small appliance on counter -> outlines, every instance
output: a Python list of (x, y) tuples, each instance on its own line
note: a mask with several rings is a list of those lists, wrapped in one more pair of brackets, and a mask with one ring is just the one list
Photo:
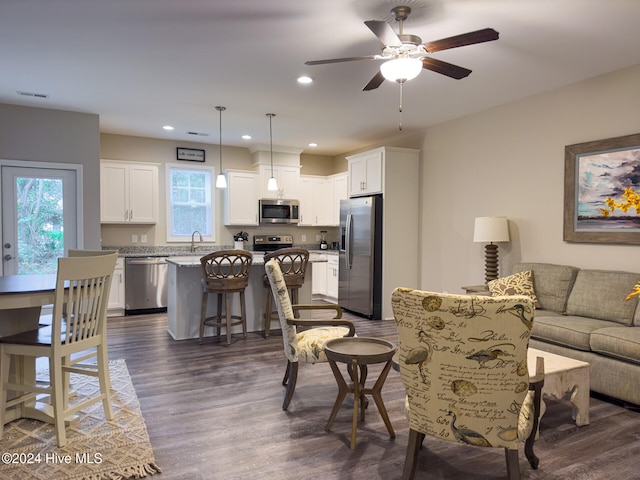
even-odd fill
[(321, 237), (320, 246), (321, 251), (322, 250), (326, 250), (328, 249), (328, 245), (326, 240), (326, 236), (327, 232), (328, 231), (322, 230), (320, 232)]
[(253, 240), (253, 250), (257, 252), (262, 252), (267, 253), (272, 252), (281, 248), (289, 248), (293, 246), (293, 235), (254, 235)]

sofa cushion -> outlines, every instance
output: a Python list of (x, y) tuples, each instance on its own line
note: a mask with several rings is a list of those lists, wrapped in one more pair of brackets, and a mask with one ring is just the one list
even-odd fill
[(529, 297), (533, 300), (536, 307), (539, 307), (534, 287), (532, 270), (526, 270), (528, 271), (519, 272), (506, 277), (503, 277), (490, 281), (487, 285), (492, 296), (511, 295), (525, 295)]
[(512, 268), (514, 273), (530, 270), (533, 272), (533, 278), (534, 288), (538, 302), (540, 308), (552, 310), (559, 312), (564, 313), (566, 309), (567, 298), (572, 287), (579, 269), (575, 267), (564, 265), (559, 265), (544, 263), (518, 263)]
[(591, 351), (590, 337), (593, 331), (605, 328), (612, 326), (611, 322), (584, 317), (576, 316), (568, 316), (556, 314), (546, 315), (539, 315), (537, 310), (533, 324), (532, 337), (541, 340), (585, 351)]
[(580, 270), (577, 274), (575, 281), (567, 302), (566, 314), (575, 315), (610, 321), (628, 326), (632, 323), (637, 303), (637, 298), (627, 301), (626, 297), (638, 280), (639, 275), (627, 272), (596, 270)]
[(596, 330), (592, 332), (590, 344), (593, 351), (615, 358), (635, 363), (640, 365), (640, 327), (609, 327)]

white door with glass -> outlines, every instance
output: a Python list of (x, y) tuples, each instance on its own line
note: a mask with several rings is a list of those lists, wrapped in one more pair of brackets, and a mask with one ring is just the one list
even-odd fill
[(57, 269), (57, 258), (64, 255), (69, 248), (78, 248), (78, 194), (79, 170), (75, 168), (49, 168), (1, 165), (0, 172), (2, 191), (2, 275), (23, 274), (40, 274), (55, 273)]

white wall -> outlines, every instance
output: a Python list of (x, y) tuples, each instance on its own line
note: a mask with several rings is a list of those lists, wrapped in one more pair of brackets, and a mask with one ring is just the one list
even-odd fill
[(542, 94), (427, 129), (423, 147), (421, 210), (421, 288), (459, 293), (462, 286), (484, 283), (484, 245), (472, 243), (474, 216), (507, 216), (510, 221), (511, 243), (500, 245), (500, 274), (508, 274), (513, 264), (520, 261), (550, 262), (588, 268), (615, 269), (640, 272), (640, 245), (577, 244), (563, 242), (564, 147), (571, 144), (626, 135), (640, 132), (640, 65)]
[(100, 248), (100, 232), (99, 213), (100, 209), (99, 182), (99, 151), (100, 147), (98, 115), (74, 112), (0, 104), (0, 158), (7, 160), (21, 160), (45, 162), (83, 164), (83, 225), (84, 247), (91, 249)]

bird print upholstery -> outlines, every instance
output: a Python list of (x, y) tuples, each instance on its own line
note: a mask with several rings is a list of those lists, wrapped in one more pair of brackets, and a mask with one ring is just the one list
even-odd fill
[(399, 336), (399, 367), (407, 394), (410, 428), (418, 432), (450, 441), (480, 446), (517, 449), (518, 440), (528, 437), (533, 423), (527, 364), (527, 350), (534, 314), (534, 304), (529, 296), (492, 297), (442, 294), (399, 288), (392, 293), (392, 305)]

